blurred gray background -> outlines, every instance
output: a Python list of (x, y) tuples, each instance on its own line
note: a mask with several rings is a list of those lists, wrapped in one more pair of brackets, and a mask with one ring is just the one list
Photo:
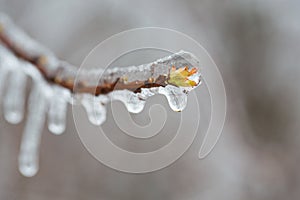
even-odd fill
[[(228, 100), (228, 109), (227, 118), (222, 137), (213, 152), (205, 160), (197, 161), (197, 155), (203, 136), (199, 135), (187, 153), (174, 164), (167, 168), (154, 173), (135, 175), (117, 172), (99, 163), (83, 147), (76, 132), (71, 111), (68, 114), (66, 134), (58, 137), (50, 134), (45, 127), (42, 142), (39, 174), (32, 178), (23, 178), (17, 170), (17, 156), (24, 123), (16, 126), (6, 123), (1, 114), (0, 123), (0, 200), (22, 199), (27, 200), (98, 199), (151, 200), (155, 199), (180, 200), (252, 199), (276, 200), (300, 198), (300, 175), (299, 171), (300, 157), (299, 149), (300, 139), (299, 131), (300, 127), (299, 53), (300, 49), (300, 1), (260, 0), (215, 0), (157, 1), (119, 1), (115, 0), (99, 1), (42, 1), (0, 0), (0, 11), (9, 15), (25, 30), (32, 36), (55, 52), (60, 57), (78, 66), (90, 50), (101, 41), (114, 34), (132, 28), (151, 26), (165, 27), (177, 30), (191, 36), (206, 48), (220, 69), (225, 83)], [(137, 116), (132, 116), (140, 123), (147, 123), (147, 111)], [(113, 120), (104, 125), (108, 129), (114, 127)], [(176, 121), (177, 117), (170, 111), (169, 115)], [(164, 106), (166, 101), (159, 97), (156, 101), (161, 100)]]

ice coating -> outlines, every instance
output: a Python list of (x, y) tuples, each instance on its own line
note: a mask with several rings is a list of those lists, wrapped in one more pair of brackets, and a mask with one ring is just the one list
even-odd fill
[[(56, 135), (62, 134), (66, 128), (66, 116), (68, 104), (80, 104), (85, 108), (89, 121), (95, 125), (102, 125), (106, 120), (106, 105), (111, 101), (122, 101), (130, 113), (138, 113), (143, 110), (147, 99), (152, 96), (158, 94), (164, 95), (167, 99), (171, 109), (175, 111), (182, 111), (186, 106), (188, 93), (200, 85), (201, 81), (200, 66), (199, 62), (195, 56), (188, 52), (182, 51), (146, 64), (126, 67), (115, 67), (105, 70), (101, 68), (90, 70), (81, 70), (77, 74), (77, 68), (67, 62), (61, 61), (50, 51), (28, 36), (4, 15), (0, 15), (0, 33), (5, 35), (9, 40), (4, 42), (0, 39), (0, 96), (3, 96), (4, 116), (7, 121), (14, 124), (21, 122), (24, 117), (27, 77), (32, 78), (32, 87), (28, 103), (26, 122), (21, 143), (19, 158), (19, 170), (25, 176), (34, 176), (39, 168), (39, 151), (44, 124), (47, 121), (49, 131)], [(20, 52), (15, 52), (16, 49), (26, 53), (20, 57)], [(65, 87), (69, 83), (75, 87)], [(85, 91), (85, 87), (92, 88)], [(92, 93), (94, 88), (97, 93)], [(78, 80), (75, 85), (74, 79)]]
[(14, 24), (12, 20), (6, 15), (2, 13), (0, 13), (0, 32), (2, 32), (9, 40), (12, 44), (14, 46), (24, 52), (26, 52), (33, 58), (39, 57), (37, 56), (39, 55), (43, 55), (47, 57), (47, 69), (50, 73), (56, 70), (58, 66), (59, 61), (53, 53), (48, 49), (36, 41), (25, 33), (24, 31)]
[(193, 85), (188, 85), (184, 86), (188, 89), (192, 86), (196, 86), (200, 84), (199, 62), (194, 55), (188, 52), (181, 51), (163, 58), (161, 58), (151, 63), (144, 64), (137, 66), (117, 67), (109, 68), (105, 70), (101, 68), (92, 69), (87, 70), (83, 69), (77, 75), (77, 79), (85, 80), (84, 84), (91, 86), (98, 84), (109, 83), (113, 83), (118, 80), (118, 84), (114, 88), (115, 91), (120, 83), (128, 84), (137, 81), (142, 81), (155, 82), (155, 80), (161, 76), (165, 76), (165, 84), (171, 84), (177, 86), (182, 86), (184, 85), (179, 85), (175, 82), (171, 83), (169, 79), (174, 75), (173, 78), (178, 74), (186, 72), (191, 74), (186, 74), (187, 80), (193, 81), (196, 83)]
[[(99, 95), (97, 99), (89, 95), (82, 95), (82, 102), (89, 116), (90, 121), (94, 124), (102, 124), (93, 118), (98, 115), (101, 122), (104, 122), (102, 115), (96, 114), (98, 109), (105, 110), (104, 105), (111, 101), (118, 100), (123, 102), (129, 112), (134, 113), (138, 113), (142, 111), (145, 105), (145, 101), (150, 97), (156, 94), (160, 94), (165, 95), (171, 108), (171, 109), (178, 112), (183, 110), (186, 106), (188, 93), (201, 84), (201, 75), (199, 71), (199, 61), (190, 53), (183, 51), (179, 52), (150, 63), (137, 66), (119, 67), (110, 68), (106, 70), (100, 69), (94, 69), (89, 72), (85, 70), (81, 70), (77, 78), (80, 80), (87, 80), (88, 76), (90, 81), (86, 84), (91, 86), (99, 84), (113, 84), (112, 91), (104, 95)], [(94, 108), (94, 113), (90, 110)], [(94, 71), (93, 75), (90, 74)]]

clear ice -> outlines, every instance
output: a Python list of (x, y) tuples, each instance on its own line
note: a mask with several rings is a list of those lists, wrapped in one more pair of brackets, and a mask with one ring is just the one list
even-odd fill
[[(136, 81), (145, 81), (151, 78), (156, 78), (162, 75), (168, 76), (173, 65), (177, 69), (185, 67), (192, 68), (197, 68), (198, 72), (189, 78), (195, 81), (196, 85), (188, 87), (181, 87), (168, 84), (164, 87), (163, 86), (147, 88), (141, 88), (140, 92), (133, 92), (125, 89), (112, 91), (105, 95), (101, 94), (97, 96), (85, 93), (80, 93), (72, 94), (69, 90), (58, 85), (47, 82), (35, 66), (18, 58), (8, 49), (0, 43), (0, 97), (4, 94), (3, 103), (4, 116), (7, 121), (14, 124), (19, 123), (23, 119), (24, 113), (27, 77), (32, 78), (32, 87), (29, 98), (26, 122), (21, 143), (19, 157), (19, 171), (25, 176), (30, 177), (35, 175), (39, 168), (39, 149), (44, 125), (47, 120), (49, 131), (56, 135), (62, 134), (66, 127), (66, 117), (68, 104), (79, 103), (85, 108), (89, 121), (95, 125), (100, 125), (104, 123), (106, 119), (106, 104), (112, 101), (117, 100), (123, 102), (129, 112), (134, 113), (138, 113), (142, 111), (148, 98), (154, 95), (159, 94), (165, 95), (171, 108), (173, 111), (182, 111), (185, 107), (187, 103), (187, 96), (190, 91), (198, 86), (201, 82), (199, 70), (199, 62), (192, 54), (182, 51), (151, 63), (145, 64), (139, 66), (121, 67), (112, 68), (105, 71), (101, 69), (87, 71), (83, 71), (76, 77), (91, 81), (91, 84), (98, 80), (101, 74), (101, 80), (112, 81), (122, 78), (129, 82)], [(46, 55), (50, 61), (47, 66), (46, 70), (51, 71), (56, 68), (58, 62), (60, 62), (52, 53), (38, 44), (19, 29), (12, 24), (6, 16), (0, 15), (0, 22), (4, 27), (8, 27), (9, 34), (12, 40), (16, 45), (23, 44), (19, 47), (34, 55), (39, 54)], [(74, 75), (74, 68), (70, 65), (69, 71), (64, 72)], [(62, 63), (61, 64), (68, 65), (68, 63)]]

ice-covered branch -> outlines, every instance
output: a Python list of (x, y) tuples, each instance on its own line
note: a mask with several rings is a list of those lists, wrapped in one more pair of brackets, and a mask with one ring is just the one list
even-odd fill
[[(195, 86), (199, 83), (188, 79), (192, 75), (198, 71), (195, 67), (189, 71), (187, 67), (191, 65), (192, 56), (186, 52), (181, 52), (149, 64), (136, 67), (118, 68), (104, 71), (100, 69), (92, 72), (83, 73), (83, 75), (77, 80), (75, 86), (75, 79), (77, 72), (77, 68), (74, 66), (57, 58), (52, 52), (35, 41), (13, 23), (9, 18), (2, 14), (0, 17), (0, 41), (13, 53), (19, 58), (32, 64), (39, 70), (41, 74), (48, 82), (60, 85), (61, 86), (67, 88), (73, 92), (75, 87), (77, 93), (89, 93), (97, 95), (106, 94), (114, 90), (120, 90), (127, 89), (134, 92), (140, 92), (142, 88), (163, 87), (169, 84), (176, 86), (184, 86), (188, 87)], [(172, 80), (170, 78), (171, 73), (175, 74), (178, 72), (177, 69), (179, 69), (183, 72), (187, 72), (185, 77), (188, 81), (174, 81), (177, 77)], [(95, 86), (95, 82), (91, 85), (90, 75), (97, 78), (102, 77)], [(128, 77), (134, 75), (135, 79), (128, 80)]]
[(190, 53), (182, 51), (157, 60), (151, 63), (143, 64), (138, 66), (118, 67), (106, 69), (82, 70), (78, 73), (76, 67), (59, 59), (49, 50), (38, 43), (19, 28), (5, 15), (0, 15), (0, 96), (4, 90), (4, 85), (7, 84), (6, 94), (3, 101), (5, 119), (11, 123), (18, 123), (22, 120), (24, 113), (25, 93), (27, 77), (32, 79), (32, 88), (28, 104), (28, 114), (20, 150), (19, 163), (19, 169), (24, 176), (33, 176), (38, 170), (38, 155), (42, 129), (48, 115), (48, 129), (55, 134), (61, 134), (65, 129), (66, 113), (68, 103), (80, 103), (86, 109), (90, 122), (96, 125), (100, 125), (106, 120), (106, 104), (111, 101), (116, 100), (122, 101), (127, 108), (129, 112), (136, 113), (143, 111), (146, 99), (156, 94), (165, 94), (171, 108), (175, 111), (181, 111), (185, 108), (187, 101), (187, 94), (201, 83), (199, 68), (199, 61)]

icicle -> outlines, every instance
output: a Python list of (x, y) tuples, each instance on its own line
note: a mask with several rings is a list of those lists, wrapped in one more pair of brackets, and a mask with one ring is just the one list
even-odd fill
[(12, 69), (16, 63), (17, 60), (4, 46), (0, 45), (0, 96), (4, 95), (3, 94), (4, 86), (6, 82), (7, 78), (7, 77), (9, 73)]
[(53, 134), (58, 135), (62, 134), (65, 130), (66, 124), (66, 120), (67, 108), (68, 98), (70, 98), (70, 93), (67, 89), (55, 86), (54, 89), (54, 93), (53, 98), (51, 98), (50, 106), (48, 114), (48, 128)]
[(172, 110), (179, 112), (183, 110), (186, 106), (187, 102), (187, 94), (183, 92), (181, 88), (176, 87), (169, 85), (171, 86), (161, 87), (159, 89), (159, 93), (165, 95)]
[(117, 100), (122, 101), (125, 105), (128, 111), (129, 112), (134, 113), (138, 113), (142, 111), (145, 105), (145, 101), (140, 99), (139, 96), (139, 94), (126, 90), (117, 90), (112, 92), (111, 92), (109, 96), (111, 99), (112, 100)]
[[(9, 71), (4, 67), (0, 66), (0, 96), (2, 96), (3, 92), (6, 79)], [(0, 65), (2, 65), (2, 61), (1, 63)]]
[(107, 101), (107, 98), (104, 96), (96, 97), (88, 94), (84, 94), (82, 100), (82, 104), (84, 107), (87, 113), (89, 121), (93, 124), (96, 125), (101, 125), (106, 119), (106, 109), (104, 105)]
[[(46, 104), (46, 100), (41, 88), (35, 85), (32, 89), (29, 100), (29, 111), (26, 124), (21, 143), (19, 158), (19, 169), (21, 173), (25, 176), (29, 177), (34, 176), (37, 172), (39, 168), (39, 149), (42, 131), (45, 119)], [(39, 83), (34, 83), (37, 84)]]
[(15, 124), (19, 123), (23, 119), (24, 111), (25, 94), (26, 80), (27, 78), (23, 71), (18, 70), (11, 73), (8, 84), (8, 89), (6, 95), (4, 99), (4, 116), (7, 121), (13, 124)]

